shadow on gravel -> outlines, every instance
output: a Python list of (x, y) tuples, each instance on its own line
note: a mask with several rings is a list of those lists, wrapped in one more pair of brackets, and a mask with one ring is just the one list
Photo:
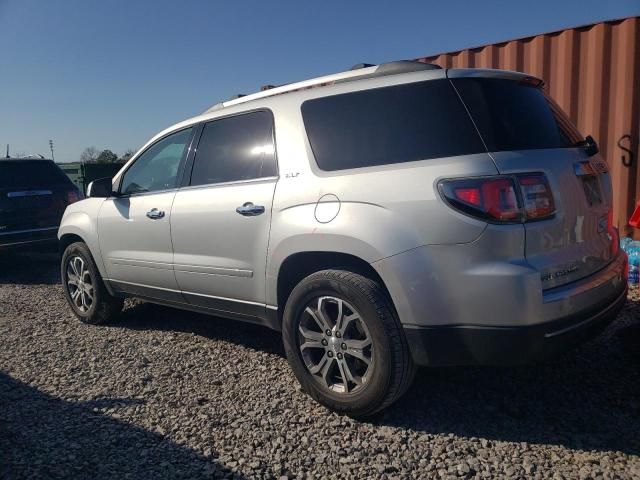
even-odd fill
[[(603, 335), (578, 349), (548, 363), (519, 368), (457, 368), (420, 370), (408, 394), (373, 423), (413, 429), (428, 434), (444, 434), (451, 433), (467, 437), (478, 437), (494, 441), (522, 442), (561, 445), (574, 449), (604, 451), (616, 450), (633, 455), (640, 455), (640, 325), (639, 321), (640, 302), (630, 301), (622, 315)], [(620, 338), (629, 338), (630, 332), (635, 332), (636, 346), (625, 344)]]
[(55, 284), (60, 282), (58, 254), (52, 250), (46, 251), (0, 251), (0, 285), (13, 284), (29, 285), (42, 284)]
[[(618, 337), (628, 328), (637, 328), (637, 324), (620, 320), (596, 339), (577, 350), (545, 364), (513, 368), (454, 368), (424, 369), (419, 372), (411, 389), (400, 401), (374, 420), (374, 424), (400, 427), (435, 435), (450, 434), (499, 441), (562, 445), (574, 449), (604, 451), (617, 450), (634, 455), (640, 454), (640, 359), (625, 350)], [(139, 303), (125, 310), (120, 320), (110, 327), (191, 333), (216, 340), (223, 340), (284, 357), (280, 335), (266, 328), (144, 303)], [(630, 302), (623, 313), (627, 320), (640, 311), (640, 302)]]
[(237, 479), (242, 478), (217, 463), (171, 441), (160, 435), (114, 419), (93, 409), (121, 407), (131, 403), (124, 399), (102, 399), (95, 402), (73, 403), (56, 398), (35, 389), (4, 374), (0, 374), (0, 478), (124, 478), (144, 479), (149, 478), (222, 478), (227, 475)]
[(263, 326), (196, 313), (148, 303), (136, 302), (133, 306), (126, 308), (120, 317), (108, 326), (137, 330), (155, 330), (171, 332), (184, 332), (216, 340), (221, 340), (284, 357), (285, 355), (280, 333), (274, 331)]

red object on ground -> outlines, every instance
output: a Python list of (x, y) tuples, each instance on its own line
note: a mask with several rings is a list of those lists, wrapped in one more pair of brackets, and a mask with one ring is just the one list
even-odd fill
[(640, 200), (636, 205), (635, 209), (629, 220), (629, 225), (630, 225), (635, 228), (640, 228)]

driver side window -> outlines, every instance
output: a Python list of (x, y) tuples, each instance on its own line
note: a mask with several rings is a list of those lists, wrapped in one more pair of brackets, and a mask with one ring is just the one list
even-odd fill
[(193, 128), (188, 128), (165, 137), (147, 149), (123, 175), (120, 192), (124, 194), (131, 194), (167, 190), (177, 186), (177, 175), (180, 163), (186, 152)]

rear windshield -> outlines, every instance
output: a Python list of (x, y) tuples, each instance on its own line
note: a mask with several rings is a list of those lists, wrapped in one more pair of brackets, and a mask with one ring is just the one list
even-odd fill
[(302, 113), (308, 137), (319, 168), (326, 171), (331, 171), (477, 153), (486, 151), (463, 105), (447, 79), (442, 79), (367, 90), (309, 100), (302, 104)]
[(521, 150), (570, 147), (583, 139), (571, 122), (558, 106), (538, 87), (506, 79), (486, 78), (456, 78), (451, 81), (460, 94), (485, 142), (489, 151)]
[(40, 160), (14, 160), (12, 161), (0, 160), (0, 188), (7, 188), (18, 187), (22, 188), (43, 187), (58, 185), (71, 185), (71, 182), (61, 169), (56, 166), (53, 162)]

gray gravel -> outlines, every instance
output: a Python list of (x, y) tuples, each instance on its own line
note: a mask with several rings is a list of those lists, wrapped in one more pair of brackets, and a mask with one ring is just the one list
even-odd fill
[(131, 301), (119, 322), (97, 328), (80, 324), (67, 309), (58, 281), (56, 258), (49, 256), (10, 256), (0, 257), (0, 478), (323, 478), (327, 477), (362, 478), (504, 477), (517, 478), (640, 478), (640, 351), (639, 329), (640, 297), (636, 291), (619, 320), (598, 339), (550, 363), (526, 368), (459, 368), (420, 371), (413, 387), (401, 401), (371, 422), (359, 422), (327, 412), (300, 391), (284, 357), (278, 335), (265, 329)]

